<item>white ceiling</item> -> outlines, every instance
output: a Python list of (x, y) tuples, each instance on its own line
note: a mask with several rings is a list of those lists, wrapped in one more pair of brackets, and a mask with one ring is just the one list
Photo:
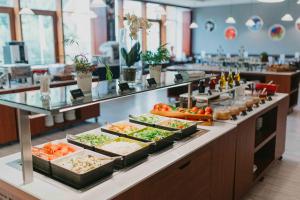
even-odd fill
[[(195, 8), (200, 7), (213, 6), (226, 5), (230, 5), (232, 1), (232, 4), (241, 4), (250, 3), (255, 1), (257, 0), (149, 0), (148, 1), (152, 2), (163, 3), (172, 5), (176, 5), (181, 6)], [(143, 0), (143, 1), (147, 1), (147, 0)]]

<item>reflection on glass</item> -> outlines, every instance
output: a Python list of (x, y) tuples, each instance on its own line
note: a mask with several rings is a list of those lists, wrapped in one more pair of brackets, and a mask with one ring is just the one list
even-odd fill
[(55, 51), (54, 38), (53, 19), (51, 16), (37, 15), (22, 15), (21, 19), (22, 21), (22, 27), (23, 37), (26, 45), (28, 49), (29, 63), (32, 64), (48, 64), (55, 63)]
[(3, 63), (3, 47), (5, 44), (5, 42), (7, 42), (11, 40), (10, 23), (10, 19), (8, 14), (4, 13), (0, 13), (0, 63)]

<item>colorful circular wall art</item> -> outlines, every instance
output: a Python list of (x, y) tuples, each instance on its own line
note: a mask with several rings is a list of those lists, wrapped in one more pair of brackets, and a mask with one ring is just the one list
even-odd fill
[(253, 32), (257, 32), (261, 31), (264, 24), (264, 23), (261, 17), (257, 16), (252, 16), (251, 18), (255, 24), (252, 26), (248, 26), (248, 29)]
[(238, 33), (236, 28), (232, 26), (230, 26), (226, 28), (224, 32), (225, 38), (227, 40), (232, 40), (236, 39)]
[(274, 24), (276, 25), (271, 26), (269, 30), (269, 36), (272, 40), (277, 41), (279, 41), (283, 39), (285, 35), (286, 31), (284, 27), (285, 26), (283, 26), (279, 24)]
[(215, 30), (216, 26), (215, 22), (212, 20), (210, 19), (205, 22), (205, 27), (204, 27), (206, 31), (211, 32), (213, 32)]
[(300, 18), (298, 18), (295, 23), (295, 27), (298, 32), (300, 32)]

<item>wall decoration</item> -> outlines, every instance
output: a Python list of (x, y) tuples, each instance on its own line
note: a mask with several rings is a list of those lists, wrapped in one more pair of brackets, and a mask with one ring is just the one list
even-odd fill
[(226, 28), (224, 32), (225, 39), (228, 40), (235, 40), (236, 38), (238, 33), (236, 28), (232, 26), (230, 26)]
[(270, 27), (268, 33), (269, 33), (269, 37), (273, 40), (275, 41), (279, 41), (283, 39), (285, 35), (286, 31), (283, 25), (279, 24), (274, 24), (274, 25)]
[(252, 26), (248, 26), (248, 29), (253, 32), (257, 32), (261, 31), (264, 24), (264, 23), (261, 17), (259, 16), (252, 16), (251, 18), (252, 20), (255, 24)]
[(295, 27), (298, 32), (300, 32), (300, 18), (298, 18), (295, 23)]
[(205, 27), (204, 27), (206, 31), (211, 32), (213, 32), (215, 30), (216, 26), (215, 22), (212, 20), (210, 19), (205, 22)]

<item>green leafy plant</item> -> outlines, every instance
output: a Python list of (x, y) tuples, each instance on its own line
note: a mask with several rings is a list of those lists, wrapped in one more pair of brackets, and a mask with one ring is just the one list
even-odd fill
[(125, 48), (121, 48), (121, 54), (125, 61), (127, 66), (130, 67), (134, 65), (135, 63), (140, 61), (141, 55), (141, 47), (139, 42), (136, 42), (130, 50), (128, 53), (127, 50)]
[(268, 53), (264, 52), (262, 52), (260, 56), (261, 58), (261, 62), (268, 62)]
[(148, 51), (147, 51), (141, 55), (143, 61), (148, 64), (153, 65), (158, 65), (163, 63), (169, 61), (170, 57), (170, 53), (166, 47), (167, 44), (166, 44), (159, 46), (156, 52)]
[(95, 69), (95, 65), (93, 65), (89, 62), (87, 57), (85, 55), (81, 54), (77, 55), (76, 55), (73, 60), (74, 62), (75, 68), (77, 72), (85, 73), (89, 73), (94, 71)]
[(100, 59), (97, 61), (101, 63), (105, 66), (106, 72), (106, 80), (108, 81), (112, 81), (113, 79), (113, 74), (110, 68), (110, 67), (104, 59)]

